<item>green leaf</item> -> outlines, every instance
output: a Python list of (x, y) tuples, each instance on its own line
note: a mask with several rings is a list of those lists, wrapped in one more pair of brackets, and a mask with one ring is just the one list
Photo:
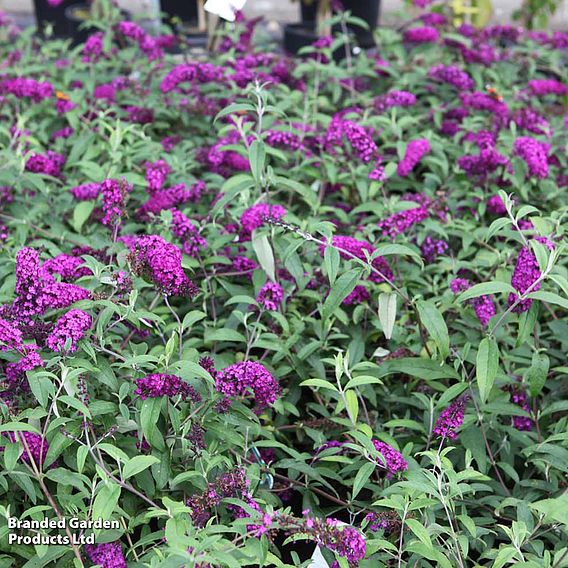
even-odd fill
[(186, 314), (182, 322), (182, 329), (185, 330), (192, 327), (193, 325), (207, 316), (205, 312), (197, 310), (192, 310)]
[(500, 548), (498, 553), (493, 564), (492, 563), (492, 568), (501, 568), (510, 562), (516, 554), (517, 552), (515, 548), (511, 546), (505, 546), (507, 547)]
[(504, 293), (508, 294), (516, 290), (509, 284), (502, 282), (496, 281), (494, 282), (489, 282), (477, 284), (468, 289), (462, 293), (457, 298), (458, 302), (463, 302), (480, 296), (493, 294)]
[(568, 494), (564, 493), (560, 497), (538, 501), (528, 505), (529, 507), (545, 515), (546, 522), (550, 523), (554, 521), (567, 525), (568, 525)]
[(538, 292), (533, 292), (528, 295), (528, 299), (529, 298), (542, 301), (550, 304), (557, 305), (563, 308), (568, 310), (568, 300), (554, 293), (543, 291), (536, 291)]
[(254, 106), (249, 103), (234, 103), (229, 105), (224, 108), (215, 116), (214, 123), (219, 119), (225, 116), (235, 113), (240, 113), (244, 111), (250, 112), (254, 112)]
[(349, 390), (345, 392), (345, 401), (349, 416), (354, 424), (356, 423), (358, 417), (359, 409), (359, 403), (356, 391), (354, 390)]
[(144, 456), (140, 455), (132, 458), (124, 465), (123, 472), (123, 478), (127, 479), (139, 473), (149, 467), (153, 464), (159, 462), (160, 460), (154, 456)]
[(476, 360), (476, 378), (481, 400), (485, 403), (493, 386), (495, 377), (497, 373), (499, 364), (499, 350), (495, 340), (487, 337), (480, 342)]
[(92, 511), (92, 518), (95, 519), (109, 520), (116, 507), (120, 496), (121, 490), (120, 486), (113, 482), (109, 482), (101, 488), (94, 501)]
[(490, 226), (488, 230), (486, 235), (485, 240), (488, 241), (494, 236), (502, 229), (507, 226), (513, 222), (507, 217), (503, 217), (495, 220)]
[(405, 522), (415, 536), (425, 545), (430, 548), (432, 548), (432, 543), (430, 537), (426, 528), (417, 520), (412, 518), (408, 518)]
[(80, 446), (77, 450), (77, 469), (79, 473), (82, 473), (89, 450), (87, 446)]
[(262, 173), (265, 166), (266, 156), (266, 152), (264, 144), (258, 140), (253, 140), (248, 150), (251, 172), (256, 182), (260, 183), (262, 177)]
[(442, 361), (446, 359), (450, 352), (449, 345), (449, 335), (446, 323), (441, 313), (432, 301), (421, 300), (417, 302), (417, 309), (422, 323), (438, 347), (439, 355)]
[(58, 400), (77, 410), (81, 413), (88, 418), (91, 418), (91, 413), (87, 406), (77, 399), (71, 396), (65, 395), (61, 395)]
[(383, 381), (373, 376), (362, 375), (356, 377), (349, 380), (345, 387), (346, 390), (359, 386), (371, 384), (383, 384)]
[(0, 427), (0, 433), (5, 432), (31, 432), (36, 434), (41, 435), (39, 431), (35, 428), (28, 424), (17, 422), (8, 422)]
[(299, 386), (310, 386), (323, 388), (330, 389), (336, 392), (339, 392), (336, 386), (332, 383), (321, 379), (314, 378), (312, 379), (308, 379), (301, 382)]
[(96, 204), (96, 201), (82, 201), (74, 208), (73, 215), (73, 227), (76, 232), (80, 233), (83, 226), (91, 214)]
[(453, 368), (448, 365), (440, 365), (438, 361), (417, 357), (412, 357), (395, 360), (390, 360), (381, 364), (378, 374), (379, 378), (392, 374), (399, 373), (419, 378), (427, 381), (431, 381), (448, 378), (453, 378), (458, 380), (459, 376)]
[(531, 335), (536, 324), (539, 311), (539, 303), (534, 302), (528, 311), (522, 313), (519, 317), (519, 328), (517, 337), (515, 347), (519, 347), (527, 341)]
[(327, 320), (341, 304), (341, 303), (354, 289), (361, 275), (361, 269), (353, 269), (338, 277), (331, 289), (329, 294), (325, 301), (322, 310), (322, 320)]
[(392, 293), (381, 293), (379, 296), (379, 307), (378, 314), (379, 320), (382, 326), (384, 335), (387, 340), (391, 339), (394, 326), (396, 319), (396, 313), (397, 309), (396, 300), (396, 294)]
[(549, 357), (543, 353), (534, 353), (532, 359), (531, 367), (529, 369), (526, 375), (526, 382), (529, 386), (531, 396), (535, 397), (541, 392), (546, 382), (548, 374), (550, 363)]
[(118, 462), (126, 463), (130, 459), (128, 455), (122, 450), (113, 444), (105, 443), (100, 443), (96, 446), (102, 451), (103, 451)]
[(368, 480), (371, 475), (376, 468), (375, 464), (367, 462), (361, 466), (356, 475), (353, 483), (352, 494), (352, 499), (355, 499)]
[(8, 472), (13, 470), (22, 451), (22, 445), (17, 442), (7, 442), (4, 446), (4, 452), (3, 450), (5, 468)]
[(221, 341), (227, 341), (246, 342), (245, 336), (241, 333), (232, 329), (225, 328), (221, 329), (217, 329), (210, 332), (206, 332), (205, 338), (206, 342)]
[(336, 279), (340, 263), (340, 255), (336, 248), (330, 246), (326, 246), (324, 250), (324, 263), (330, 284), (332, 287)]
[(260, 264), (270, 280), (275, 281), (275, 263), (273, 251), (267, 236), (263, 234), (261, 236), (254, 230), (252, 238), (252, 245)]
[(404, 245), (396, 244), (385, 244), (377, 246), (373, 254), (374, 257), (381, 256), (397, 255), (402, 256), (408, 256), (412, 257), (417, 260), (420, 265), (423, 266), (423, 261), (420, 255), (409, 247)]
[(160, 450), (166, 449), (163, 438), (157, 427), (157, 423), (160, 415), (162, 400), (162, 398), (148, 398), (142, 402), (142, 405), (140, 413), (140, 420), (142, 431), (148, 443)]

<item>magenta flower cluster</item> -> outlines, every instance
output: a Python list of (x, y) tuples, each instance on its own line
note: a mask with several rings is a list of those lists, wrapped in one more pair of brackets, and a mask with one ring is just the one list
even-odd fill
[[(188, 498), (186, 504), (191, 510), (190, 516), (194, 525), (202, 528), (215, 513), (223, 500), (229, 498), (240, 499), (253, 509), (260, 512), (260, 508), (250, 493), (250, 483), (246, 476), (246, 471), (240, 467), (236, 467), (231, 470), (222, 474), (216, 478), (214, 482), (209, 482), (203, 491)], [(230, 509), (238, 519), (249, 515), (242, 508), (235, 505), (230, 505)]]
[[(539, 290), (541, 286), (540, 282), (535, 284), (541, 276), (541, 271), (535, 255), (529, 247), (522, 247), (519, 253), (513, 273), (511, 283), (517, 292), (509, 294), (508, 305), (512, 306), (516, 304), (512, 311), (517, 313), (521, 313), (529, 310), (533, 301), (530, 297), (521, 300), (521, 296), (529, 290), (534, 293)], [(545, 245), (551, 250), (554, 248), (553, 242), (540, 236), (535, 239)]]
[(136, 386), (135, 395), (139, 396), (142, 400), (149, 398), (159, 398), (164, 396), (171, 397), (181, 396), (184, 400), (189, 399), (194, 403), (201, 402), (201, 395), (190, 385), (178, 376), (172, 374), (154, 373), (146, 376), (135, 381)]
[(281, 285), (275, 282), (268, 282), (262, 286), (257, 296), (256, 300), (265, 310), (274, 311), (278, 310), (279, 305), (282, 303), (283, 295), (283, 290)]
[(433, 43), (438, 41), (440, 37), (440, 33), (436, 28), (428, 26), (421, 27), (416, 27), (408, 29), (404, 33), (404, 39), (406, 42), (419, 44), (428, 43)]
[(30, 172), (48, 175), (54, 177), (60, 177), (62, 168), (66, 160), (65, 156), (49, 150), (45, 154), (33, 153), (28, 159), (25, 165), (25, 169)]
[(12, 323), (0, 318), (0, 351), (19, 350), (23, 350), (23, 339), (22, 332), (15, 326)]
[(97, 544), (93, 545), (86, 544), (84, 548), (89, 560), (95, 564), (100, 566), (103, 568), (127, 568), (127, 564), (123, 553), (120, 541), (113, 541), (115, 542)]
[(247, 209), (241, 214), (240, 222), (243, 229), (243, 233), (242, 235), (245, 239), (251, 235), (254, 230), (260, 228), (266, 221), (268, 219), (281, 220), (286, 214), (286, 210), (283, 206), (275, 204), (259, 203)]
[(474, 86), (474, 82), (467, 72), (464, 71), (458, 67), (453, 65), (445, 65), (441, 64), (431, 68), (429, 71), (429, 77), (438, 81), (451, 85), (460, 91), (468, 91), (472, 90)]
[(153, 194), (162, 189), (167, 177), (171, 171), (171, 166), (164, 160), (162, 159), (155, 162), (146, 164), (146, 180), (148, 193)]
[(565, 84), (553, 79), (533, 79), (528, 82), (528, 87), (531, 94), (537, 97), (541, 97), (549, 95), (564, 96), (568, 95), (568, 85)]
[(441, 412), (436, 422), (432, 433), (440, 437), (455, 440), (463, 423), (466, 406), (469, 399), (469, 395), (464, 395), (454, 400), (446, 409)]
[[(373, 255), (375, 249), (370, 243), (358, 240), (352, 237), (336, 235), (332, 239), (332, 246), (338, 249), (340, 256), (346, 260), (352, 260), (353, 256), (367, 263), (369, 258)], [(390, 280), (393, 278), (393, 272), (383, 257), (374, 257), (370, 263), (375, 270), (381, 273), (381, 275), (374, 271), (369, 274), (369, 280), (378, 283), (384, 280), (383, 276)], [(322, 246), (319, 251), (323, 256), (324, 247)]]
[(54, 88), (50, 83), (38, 81), (32, 78), (20, 77), (14, 78), (6, 78), (0, 81), (0, 95), (10, 94), (18, 98), (29, 98), (35, 102), (40, 102), (45, 99), (53, 97), (54, 93)]
[[(491, 295), (482, 295), (468, 301), (473, 307), (478, 319), (482, 326), (486, 327), (489, 323), (491, 319), (496, 313), (496, 308)], [(450, 289), (454, 294), (458, 294), (470, 288), (471, 284), (466, 278), (454, 278), (450, 284)]]
[(425, 207), (421, 206), (403, 210), (379, 222), (378, 225), (384, 235), (394, 239), (396, 235), (406, 232), (412, 226), (423, 221), (429, 217), (429, 210)]
[(216, 387), (217, 391), (229, 397), (243, 397), (252, 392), (255, 404), (255, 411), (258, 412), (268, 407), (272, 406), (280, 394), (280, 388), (277, 381), (272, 375), (261, 363), (250, 361), (243, 361), (229, 366), (216, 373)]
[(368, 130), (354, 122), (343, 118), (344, 113), (340, 113), (334, 116), (328, 127), (325, 137), (325, 146), (331, 149), (334, 146), (343, 146), (344, 138), (348, 143), (354, 156), (355, 156), (365, 163), (369, 162), (378, 155), (378, 150), (377, 146)]
[(143, 28), (134, 22), (126, 21), (122, 21), (117, 24), (117, 31), (124, 36), (135, 41), (138, 45), (140, 49), (148, 58), (151, 61), (162, 58), (163, 54), (162, 50), (157, 39), (146, 33)]
[(65, 308), (77, 301), (86, 299), (91, 295), (88, 291), (76, 285), (55, 281), (49, 273), (41, 270), (38, 251), (31, 248), (22, 248), (16, 256), (16, 296), (12, 308), (14, 315), (20, 319), (25, 320), (31, 316), (42, 314), (49, 309)]
[(139, 207), (137, 215), (142, 220), (148, 220), (151, 215), (159, 215), (160, 211), (177, 207), (188, 202), (198, 202), (202, 194), (206, 189), (204, 182), (199, 181), (188, 187), (184, 184), (180, 184), (153, 192), (150, 189), (151, 197)]
[(412, 92), (400, 90), (398, 91), (391, 91), (374, 99), (374, 107), (377, 111), (382, 112), (391, 108), (398, 107), (409, 107), (414, 106), (417, 102), (417, 97)]
[[(523, 409), (526, 413), (530, 414), (531, 411), (526, 390), (519, 384), (514, 384), (509, 387), (511, 402)], [(534, 423), (532, 419), (528, 416), (512, 416), (512, 423), (513, 427), (520, 431), (528, 431), (532, 430)]]
[(413, 171), (417, 164), (421, 161), (423, 157), (431, 151), (430, 142), (426, 139), (418, 139), (409, 142), (406, 149), (404, 157), (399, 163), (397, 169), (397, 174), (402, 177), (406, 177)]
[(101, 189), (101, 184), (97, 183), (88, 183), (73, 187), (69, 190), (75, 199), (79, 201), (89, 201), (96, 200), (100, 193)]
[(422, 243), (420, 247), (422, 257), (429, 263), (435, 262), (436, 258), (446, 253), (449, 247), (448, 243), (442, 239), (434, 239), (431, 235), (427, 235)]
[(533, 138), (524, 136), (516, 139), (514, 143), (513, 152), (524, 160), (527, 165), (531, 176), (539, 178), (546, 178), (549, 172), (548, 161), (548, 154), (549, 146)]
[(172, 234), (180, 240), (182, 244), (182, 251), (189, 256), (196, 258), (199, 256), (200, 251), (207, 247), (207, 241), (199, 232), (198, 228), (194, 225), (188, 217), (176, 209), (172, 209), (172, 222), (171, 224)]
[(372, 441), (373, 445), (382, 457), (376, 460), (377, 465), (382, 469), (386, 470), (386, 475), (389, 480), (398, 473), (405, 472), (408, 468), (408, 464), (401, 453), (388, 444), (387, 443), (374, 439)]
[(479, 132), (475, 137), (475, 141), (479, 148), (479, 153), (465, 155), (458, 158), (458, 163), (459, 167), (469, 174), (484, 177), (495, 172), (498, 168), (507, 166), (509, 162), (508, 158), (496, 150), (495, 143), (495, 136), (489, 132)]
[(163, 237), (156, 235), (146, 235), (135, 239), (134, 248), (130, 256), (132, 267), (135, 273), (151, 280), (159, 291), (166, 296), (174, 295), (179, 296), (197, 296), (198, 290), (194, 283), (188, 278), (182, 267), (182, 253), (176, 246), (166, 241)]
[(102, 195), (104, 215), (102, 223), (106, 225), (113, 225), (117, 223), (124, 214), (125, 208), (125, 199), (127, 194), (132, 191), (132, 187), (126, 181), (122, 180), (107, 179), (103, 181), (100, 187), (100, 191)]
[(28, 464), (35, 463), (36, 466), (41, 467), (45, 460), (49, 447), (47, 440), (40, 435), (32, 432), (20, 432), (16, 434), (10, 431), (10, 437), (13, 442), (20, 442), (24, 449), (20, 457), (21, 460)]
[(46, 340), (46, 345), (55, 352), (63, 352), (72, 353), (77, 350), (77, 342), (84, 337), (85, 332), (92, 326), (92, 320), (91, 316), (82, 310), (72, 309), (62, 316), (56, 323), (55, 327)]

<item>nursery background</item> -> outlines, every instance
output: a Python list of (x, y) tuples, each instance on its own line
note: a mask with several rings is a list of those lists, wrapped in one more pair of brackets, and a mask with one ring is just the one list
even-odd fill
[(568, 566), (568, 364), (568, 277), (566, 247), (568, 172), (568, 28), (560, 1), (518, 2), (503, 22), (498, 2), (408, 1), (389, 11), (389, 1), (295, 3), (289, 20), (257, 17), (252, 0), (244, 13), (195, 2), (162, 4), (161, 16), (103, 0), (84, 3), (37, 0), (32, 11), (0, 15), (0, 568), (58, 566), (118, 568), (263, 566), (328, 568), (413, 567), (562, 568)]

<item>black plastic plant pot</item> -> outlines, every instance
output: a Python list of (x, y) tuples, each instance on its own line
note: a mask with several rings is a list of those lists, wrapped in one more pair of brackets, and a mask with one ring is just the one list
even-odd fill
[[(319, 37), (315, 31), (315, 22), (304, 22), (306, 23), (288, 24), (284, 26), (283, 41), (284, 50), (288, 53), (295, 55), (304, 47), (312, 45)], [(346, 57), (346, 47), (336, 49), (333, 54), (334, 61), (338, 63)]]
[(35, 13), (38, 31), (43, 35), (48, 24), (52, 24), (53, 34), (57, 37), (63, 37), (67, 35), (68, 31), (67, 20), (65, 14), (67, 8), (76, 2), (76, 0), (65, 0), (57, 6), (50, 6), (47, 0), (34, 0)]
[(296, 54), (304, 47), (309, 46), (318, 39), (318, 37), (315, 31), (315, 22), (301, 22), (303, 23), (288, 24), (284, 26), (283, 41), (285, 51), (292, 54)]
[[(91, 18), (90, 6), (85, 3), (76, 3), (66, 7), (65, 15), (67, 26), (67, 36), (72, 39), (72, 45), (75, 46), (85, 42), (89, 36), (98, 31), (96, 27), (82, 25)], [(121, 20), (132, 20), (132, 15), (130, 12), (120, 9)]]
[(181, 24), (184, 27), (190, 26), (197, 27), (198, 19), (198, 10), (196, 0), (161, 0), (160, 4), (162, 15), (162, 22), (169, 25), (178, 33)]
[(374, 46), (375, 42), (373, 36), (373, 31), (377, 26), (379, 22), (380, 6), (382, 0), (341, 0), (345, 9), (350, 11), (353, 16), (361, 19), (367, 23), (369, 30), (366, 30), (358, 26), (350, 26), (351, 30), (355, 35), (360, 46), (365, 48)]
[(90, 7), (86, 4), (74, 4), (65, 9), (65, 15), (67, 22), (67, 33), (68, 37), (72, 38), (72, 44), (77, 45), (81, 43), (84, 43), (91, 34), (97, 31), (97, 29), (92, 27), (87, 27), (83, 25), (90, 17)]
[[(369, 30), (366, 30), (358, 26), (349, 26), (351, 32), (355, 35), (360, 46), (366, 48), (374, 46), (373, 30), (377, 27), (379, 20), (381, 0), (341, 0), (345, 10), (349, 10), (353, 16), (359, 18), (367, 23)], [(303, 27), (307, 29), (315, 30), (318, 1), (314, 0), (309, 3), (301, 2), (301, 15)], [(334, 28), (334, 33), (340, 32), (340, 29)]]

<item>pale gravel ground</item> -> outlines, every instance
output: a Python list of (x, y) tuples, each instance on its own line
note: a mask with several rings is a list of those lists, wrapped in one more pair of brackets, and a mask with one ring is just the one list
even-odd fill
[[(290, 0), (248, 0), (245, 12), (251, 16), (263, 16), (270, 22), (283, 23), (297, 21), (299, 8), (297, 3)], [(13, 14), (20, 21), (25, 22), (33, 13), (33, 5), (32, 0), (0, 0), (0, 10)], [(493, 20), (500, 23), (509, 22), (511, 13), (521, 4), (521, 0), (493, 0), (494, 10)], [(403, 4), (402, 0), (383, 0), (382, 5), (381, 23), (388, 25), (399, 20), (401, 8)], [(159, 0), (118, 0), (119, 5), (134, 13), (150, 13)], [(557, 29), (568, 30), (568, 0), (565, 0), (552, 22), (551, 27)]]

